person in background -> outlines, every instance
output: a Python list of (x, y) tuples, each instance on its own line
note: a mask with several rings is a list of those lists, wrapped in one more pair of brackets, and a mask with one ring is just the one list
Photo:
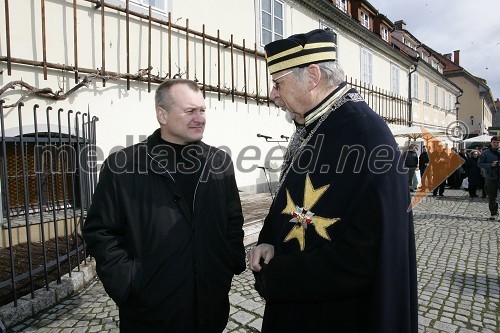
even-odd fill
[[(451, 189), (460, 189), (461, 185), (461, 176), (460, 169), (462, 168), (457, 168), (448, 178), (448, 184)], [(450, 154), (458, 154), (457, 149), (455, 148), (451, 148), (451, 150)]]
[[(255, 272), (255, 287), (266, 302), (261, 333), (307, 333), (330, 332), (416, 333), (418, 329), (416, 263), (412, 212), (408, 211), (410, 196), (400, 154), (391, 131), (381, 117), (372, 110), (357, 91), (346, 84), (344, 73), (336, 59), (336, 46), (333, 31), (318, 29), (272, 42), (265, 46), (267, 64), (274, 84), (269, 97), (294, 121), (296, 128), (286, 152), (278, 189), (259, 236), (257, 246), (248, 252), (250, 270)], [(375, 156), (380, 149), (389, 154), (394, 163), (384, 163), (388, 168), (374, 170), (370, 156)]]
[(460, 172), (460, 185), (467, 176), (466, 172), (464, 167), (467, 162), (467, 161), (469, 158), (468, 154), (467, 153), (467, 149), (465, 148), (461, 148), (458, 154), (464, 161), (465, 161), (463, 165), (461, 166), (459, 170)]
[(489, 220), (495, 220), (498, 215), (498, 207), (497, 196), (500, 185), (499, 183), (500, 179), (499, 175), (500, 165), (499, 167), (500, 155), (499, 149), (500, 143), (500, 138), (497, 136), (493, 136), (490, 141), (491, 146), (480, 155), (478, 165), (483, 171), (483, 175), (485, 179), (486, 191), (488, 198), (490, 214)]
[[(480, 188), (482, 193), (481, 198), (487, 198), (486, 189), (486, 184), (484, 175), (484, 171), (485, 170), (481, 169), (481, 175), (479, 188)], [(482, 148), (484, 147), (477, 147), (476, 150), (478, 151), (479, 155), (480, 157), (484, 149)]]
[(432, 173), (433, 176), (432, 181), (433, 186), (436, 186), (433, 191), (433, 197), (437, 196), (439, 191), (439, 196), (444, 197), (445, 184), (447, 178), (448, 166), (450, 158), (446, 152), (446, 148), (438, 143), (430, 154)]
[(479, 152), (475, 150), (471, 152), (470, 157), (464, 165), (464, 170), (466, 171), (466, 175), (468, 180), (468, 191), (471, 198), (479, 197), (476, 193), (477, 189), (480, 185), (481, 179), (481, 170), (478, 165), (479, 157)]
[(424, 190), (428, 189), (430, 185), (429, 182), (429, 171), (424, 178), (424, 174), (430, 162), (429, 157), (426, 146), (422, 146), (422, 151), (418, 159), (418, 165), (421, 178), (421, 186), (422, 190)]
[(467, 150), (466, 148), (462, 148), (458, 154), (461, 157), (466, 161), (467, 161), (469, 157), (468, 158)]
[(416, 146), (412, 144), (410, 144), (407, 151), (404, 154), (405, 167), (407, 168), (407, 175), (409, 188), (410, 192), (414, 192), (413, 183), (413, 177), (414, 179), (416, 169), (418, 165), (418, 156), (416, 150)]
[(204, 96), (195, 82), (183, 79), (165, 80), (156, 90), (155, 99), (156, 116), (160, 127), (145, 141), (110, 155), (104, 163), (83, 230), (89, 254), (95, 258), (98, 275), (106, 291), (119, 307), (120, 332), (177, 333), (220, 333), (226, 328), (229, 312), (228, 295), (233, 275), (241, 273), (245, 268), (245, 258), (242, 210), (231, 158), (224, 152), (202, 142), (206, 120)]
[(481, 172), (480, 183), (479, 187), (481, 190), (481, 198), (487, 198), (486, 188), (486, 184), (484, 174), (483, 176), (483, 171), (481, 168)]

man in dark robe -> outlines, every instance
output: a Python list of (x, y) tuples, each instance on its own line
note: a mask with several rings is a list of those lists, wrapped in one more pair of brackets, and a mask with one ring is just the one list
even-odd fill
[(272, 99), (295, 123), (296, 129), (286, 153), (278, 191), (267, 216), (256, 247), (249, 252), (249, 266), (255, 273), (257, 290), (266, 301), (262, 333), (277, 332), (344, 332), (417, 333), (417, 294), (415, 246), (412, 213), (408, 211), (410, 200), (405, 168), (393, 136), (387, 125), (366, 103), (357, 91), (348, 87), (343, 80), (344, 74), (336, 60), (336, 48), (333, 32), (318, 29), (267, 44), (265, 48), (269, 71), (273, 79)]

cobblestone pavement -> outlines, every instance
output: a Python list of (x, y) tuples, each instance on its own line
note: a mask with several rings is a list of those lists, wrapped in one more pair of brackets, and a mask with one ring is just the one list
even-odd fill
[[(465, 192), (458, 190), (446, 190), (445, 197), (427, 197), (414, 209), (418, 271), (419, 321), (419, 332), (439, 333), (444, 332), (464, 333), (471, 332), (500, 332), (499, 321), (499, 240), (500, 221), (490, 221), (485, 218), (489, 217), (486, 199), (469, 199)], [(38, 316), (14, 327), (13, 331), (34, 332), (118, 332), (118, 312), (115, 304), (107, 297), (99, 280), (95, 280), (81, 292)], [(262, 322), (264, 303), (253, 288), (253, 276), (248, 270), (234, 279), (230, 294), (231, 312), (229, 321), (225, 332), (259, 332)], [(255, 214), (262, 214), (269, 205), (269, 198), (259, 195), (242, 197), (243, 204)], [(255, 221), (259, 216), (253, 216), (248, 220)]]

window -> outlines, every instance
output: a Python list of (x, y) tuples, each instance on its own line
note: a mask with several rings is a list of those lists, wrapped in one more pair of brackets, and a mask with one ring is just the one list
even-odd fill
[(455, 109), (454, 105), (452, 108), (452, 95), (450, 92), (448, 95), (448, 102), (449, 108), (450, 110), (454, 110)]
[(361, 49), (361, 81), (367, 84), (371, 85), (372, 83), (372, 63), (373, 55), (368, 49), (362, 48)]
[(271, 42), (276, 40), (283, 39), (284, 32), (283, 31), (283, 15), (284, 7), (283, 2), (275, 0), (261, 0), (261, 42), (263, 46)]
[(429, 99), (430, 91), (430, 85), (428, 80), (425, 80), (425, 85), (424, 83), (425, 91), (425, 97), (424, 101), (427, 103), (430, 103), (430, 97)]
[(165, 2), (165, 0), (132, 0), (129, 2), (134, 3), (141, 5), (145, 7), (149, 7), (150, 6), (155, 9), (162, 11), (166, 11)]
[(417, 73), (413, 73), (413, 83), (412, 81), (413, 87), (413, 98), (419, 99), (418, 92), (418, 78), (419, 78)]
[(345, 13), (347, 13), (347, 0), (337, 0), (336, 3), (336, 7), (343, 11)]
[(392, 65), (391, 68), (391, 92), (399, 95), (399, 78), (400, 74), (399, 72), (399, 68), (394, 65)]
[[(7, 162), (5, 169), (0, 170), (0, 178), (2, 185), (2, 193), (9, 193), (9, 201), (6, 196), (2, 196), (2, 212), (3, 216), (17, 217), (29, 214), (39, 213), (40, 209), (45, 212), (75, 207), (86, 207), (85, 202), (81, 201), (83, 193), (80, 189), (79, 179), (85, 182), (89, 181), (90, 173), (79, 170), (74, 161), (77, 161), (77, 149), (89, 149), (88, 144), (84, 143), (78, 148), (75, 142), (68, 143), (68, 138), (64, 138), (64, 142), (47, 143), (43, 142), (37, 145), (33, 142), (17, 142), (18, 137), (14, 137), (16, 142), (5, 142)], [(21, 150), (24, 150), (25, 167), (23, 171), (23, 161), (21, 157)], [(3, 163), (3, 152), (0, 157), (0, 163)], [(8, 188), (5, 181), (8, 177)], [(55, 136), (59, 133), (51, 133)]]
[(368, 14), (362, 11), (361, 12), (360, 21), (361, 25), (362, 25), (368, 29), (370, 29), (370, 19)]
[(384, 41), (389, 42), (389, 35), (388, 30), (387, 28), (382, 26), (381, 29), (381, 36)]
[(439, 86), (435, 85), (434, 90), (434, 105), (437, 106), (438, 106), (438, 87)]
[(441, 107), (443, 108), (446, 108), (445, 97), (445, 93), (444, 88), (441, 93), (441, 105), (442, 103)]

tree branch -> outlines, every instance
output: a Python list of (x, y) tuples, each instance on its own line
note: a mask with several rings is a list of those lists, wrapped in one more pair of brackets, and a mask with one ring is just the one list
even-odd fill
[[(104, 76), (98, 73), (89, 74), (82, 77), (80, 82), (66, 92), (64, 92), (61, 88), (55, 91), (49, 87), (41, 88), (37, 88), (27, 83), (22, 80), (12, 81), (0, 88), (0, 97), (10, 89), (16, 90), (21, 90), (22, 95), (15, 103), (8, 105), (4, 105), (4, 108), (9, 108), (16, 107), (28, 97), (35, 96), (52, 100), (65, 100), (72, 94), (83, 87), (88, 88), (91, 82), (96, 79), (101, 80), (115, 80), (129, 77), (129, 78), (141, 81), (142, 80), (147, 79), (147, 75), (149, 68), (144, 69), (140, 69), (136, 75), (123, 74), (116, 76)], [(158, 75), (152, 75), (151, 78), (153, 81), (160, 82), (165, 80)]]

